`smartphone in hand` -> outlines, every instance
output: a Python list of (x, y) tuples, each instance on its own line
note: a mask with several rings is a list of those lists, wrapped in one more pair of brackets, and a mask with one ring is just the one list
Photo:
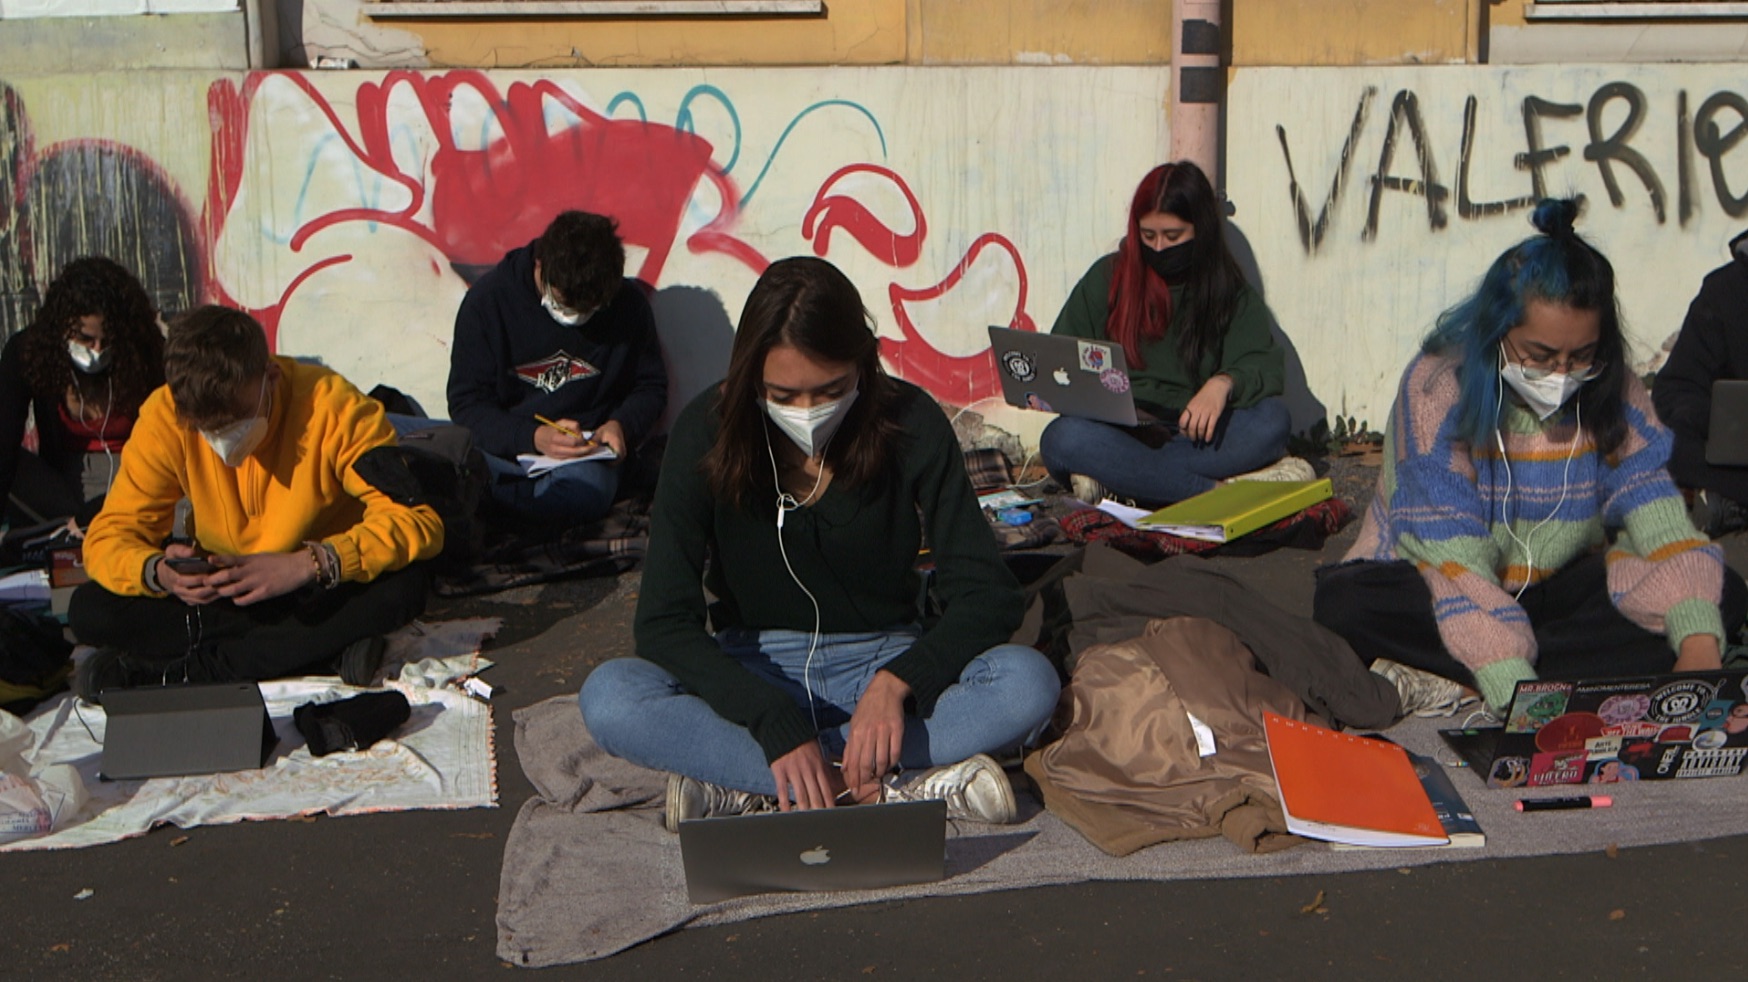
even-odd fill
[(166, 565), (180, 574), (188, 575), (209, 573), (214, 571), (218, 568), (211, 563), (208, 553), (194, 556), (174, 558), (167, 557), (163, 560)]

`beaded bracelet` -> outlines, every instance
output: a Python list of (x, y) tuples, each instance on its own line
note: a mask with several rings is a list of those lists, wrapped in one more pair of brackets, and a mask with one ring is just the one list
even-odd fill
[(327, 544), (315, 541), (306, 541), (306, 545), (310, 554), (317, 584), (324, 589), (331, 589), (339, 584), (340, 577), (340, 565), (337, 556)]

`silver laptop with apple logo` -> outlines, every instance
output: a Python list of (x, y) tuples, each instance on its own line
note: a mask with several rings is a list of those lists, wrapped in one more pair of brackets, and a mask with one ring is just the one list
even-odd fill
[(689, 900), (697, 905), (754, 893), (870, 889), (941, 880), (945, 872), (946, 803), (939, 801), (923, 801), (701, 819), (680, 822), (679, 835)]

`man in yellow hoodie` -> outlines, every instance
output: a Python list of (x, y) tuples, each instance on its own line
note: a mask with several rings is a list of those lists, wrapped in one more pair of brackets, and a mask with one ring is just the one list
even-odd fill
[[(339, 669), (349, 684), (367, 685), (381, 663), (382, 636), (422, 613), (430, 577), (422, 562), (440, 552), (444, 530), (436, 512), (402, 482), (380, 480), (389, 493), (359, 475), (393, 472), (395, 437), (381, 407), (331, 370), (269, 355), (262, 326), (244, 312), (207, 305), (176, 320), (165, 346), (165, 384), (143, 404), (112, 488), (84, 543), (84, 562), (91, 581), (74, 592), (68, 616), (76, 638), (101, 649), (81, 666), (74, 689), (91, 702), (106, 688), (173, 682), (252, 680)], [(192, 527), (184, 539), (171, 540), (175, 507), (185, 497), (191, 505)]]

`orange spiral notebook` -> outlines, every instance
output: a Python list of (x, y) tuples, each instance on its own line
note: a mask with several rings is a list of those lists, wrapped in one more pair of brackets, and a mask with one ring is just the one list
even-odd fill
[(1264, 724), (1269, 753), (1289, 831), (1311, 838), (1355, 845), (1382, 847), (1418, 847), (1442, 845), (1450, 842), (1405, 750), (1393, 743), (1351, 735), (1265, 712)]

